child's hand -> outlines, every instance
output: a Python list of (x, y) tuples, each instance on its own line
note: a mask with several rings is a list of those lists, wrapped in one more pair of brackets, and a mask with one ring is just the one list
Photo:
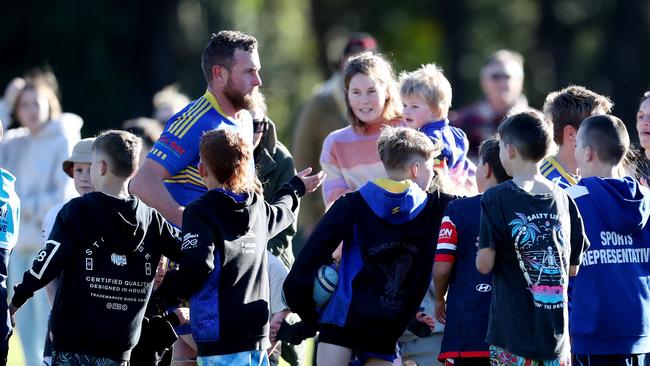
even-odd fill
[(436, 300), (435, 305), (435, 316), (436, 320), (442, 324), (446, 324), (446, 303), (444, 299), (442, 300)]
[(416, 315), (416, 320), (427, 325), (432, 330), (432, 332), (435, 327), (435, 322), (432, 316), (426, 314), (422, 312), (418, 312)]
[(312, 172), (312, 168), (309, 167), (297, 173), (296, 176), (301, 179), (305, 187), (305, 192), (310, 193), (314, 192), (323, 182), (325, 178), (325, 173), (321, 171), (316, 174), (312, 175), (307, 175)]
[(185, 307), (175, 308), (174, 312), (177, 316), (181, 325), (186, 324), (190, 321), (190, 313), (189, 308)]

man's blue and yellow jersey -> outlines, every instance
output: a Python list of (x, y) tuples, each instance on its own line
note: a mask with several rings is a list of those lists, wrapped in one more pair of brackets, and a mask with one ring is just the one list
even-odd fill
[(169, 119), (162, 134), (147, 156), (162, 165), (171, 176), (163, 182), (169, 193), (179, 205), (184, 206), (201, 196), (207, 189), (200, 176), (198, 170), (200, 138), (205, 132), (216, 129), (224, 129), (235, 130), (242, 134), (247, 141), (252, 142), (252, 121), (249, 113), (243, 111), (238, 121), (223, 112), (214, 96), (207, 89), (203, 96), (187, 105), (185, 108)]
[(579, 179), (580, 178), (567, 172), (555, 158), (551, 156), (542, 159), (542, 164), (540, 170), (544, 177), (558, 185), (563, 189), (565, 189), (576, 184)]

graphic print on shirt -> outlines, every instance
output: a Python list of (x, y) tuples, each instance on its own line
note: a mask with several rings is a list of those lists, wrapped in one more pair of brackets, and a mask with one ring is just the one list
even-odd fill
[(385, 295), (391, 297), (395, 297), (403, 291), (402, 286), (407, 274), (408, 270), (411, 266), (412, 262), (412, 256), (405, 254), (396, 259), (389, 268), (383, 265), (381, 266), (385, 273), (388, 279), (385, 288)]
[[(526, 215), (519, 212), (515, 213), (518, 218), (508, 222), (512, 228), (511, 235), (514, 241), (516, 255), (524, 277), (531, 292), (536, 306), (552, 309), (563, 307), (564, 293), (564, 286), (567, 276), (564, 265), (565, 259), (561, 255), (568, 244), (556, 214), (544, 213)], [(556, 247), (556, 243), (560, 244), (560, 248)]]

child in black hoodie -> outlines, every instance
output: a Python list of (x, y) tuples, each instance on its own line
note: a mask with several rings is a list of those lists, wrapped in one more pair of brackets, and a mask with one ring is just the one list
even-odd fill
[(91, 179), (97, 191), (69, 201), (58, 213), (54, 226), (44, 248), (39, 252), (30, 269), (25, 272), (22, 283), (17, 285), (10, 307), (12, 316), (34, 293), (58, 276), (60, 280), (51, 312), (51, 331), (53, 335), (53, 364), (96, 365), (128, 365), (131, 350), (139, 337), (145, 309), (151, 293), (153, 280), (161, 254), (176, 260), (180, 254), (180, 243), (177, 232), (159, 213), (128, 193), (128, 182), (137, 169), (141, 145), (141, 139), (125, 131), (107, 131), (98, 136), (92, 146)]
[(291, 224), (298, 204), (298, 197), (313, 191), (323, 182), (323, 172), (310, 176), (310, 167), (299, 173), (278, 189), (271, 204), (266, 203), (261, 193), (261, 186), (251, 168), (253, 147), (237, 134), (222, 129), (205, 133), (201, 138), (199, 172), (208, 189), (200, 198), (187, 205), (183, 214), (183, 236), (182, 253), (177, 276), (167, 276), (163, 283), (171, 282), (180, 298), (189, 299), (192, 334), (198, 348), (198, 362), (203, 365), (217, 365), (268, 364), (266, 350), (269, 346), (269, 288), (266, 247), (268, 240)]

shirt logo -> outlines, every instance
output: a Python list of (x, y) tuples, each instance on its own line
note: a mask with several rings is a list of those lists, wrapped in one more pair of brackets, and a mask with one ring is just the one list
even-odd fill
[(111, 256), (111, 260), (113, 263), (114, 264), (118, 266), (126, 266), (127, 262), (126, 256), (125, 255), (121, 255), (114, 253)]
[(491, 290), (491, 285), (485, 283), (481, 283), (476, 286), (476, 290), (479, 292), (484, 293), (490, 292)]
[(181, 249), (184, 250), (195, 248), (197, 247), (198, 243), (198, 239), (199, 235), (197, 234), (188, 233), (184, 235)]

